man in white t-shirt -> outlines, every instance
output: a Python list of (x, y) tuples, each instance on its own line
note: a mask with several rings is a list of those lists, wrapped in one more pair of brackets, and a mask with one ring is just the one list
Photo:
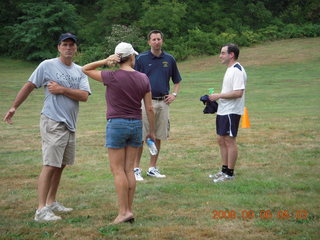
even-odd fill
[(236, 140), (240, 119), (244, 109), (245, 95), (245, 89), (247, 78), (246, 72), (237, 60), (239, 55), (239, 49), (237, 45), (233, 44), (227, 44), (221, 48), (220, 61), (228, 67), (224, 76), (221, 93), (209, 95), (210, 101), (215, 101), (219, 100), (216, 122), (216, 128), (222, 161), (222, 170), (208, 177), (213, 178), (213, 182), (216, 183), (234, 179), (234, 168), (237, 160), (238, 152)]

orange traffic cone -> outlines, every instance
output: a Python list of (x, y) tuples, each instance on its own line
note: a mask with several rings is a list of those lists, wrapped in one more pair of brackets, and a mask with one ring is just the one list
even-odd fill
[(249, 118), (248, 111), (247, 107), (244, 107), (244, 113), (242, 117), (242, 121), (241, 128), (250, 128), (250, 122)]

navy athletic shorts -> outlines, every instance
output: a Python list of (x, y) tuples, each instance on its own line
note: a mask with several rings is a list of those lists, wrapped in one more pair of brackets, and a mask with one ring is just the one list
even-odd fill
[(216, 122), (216, 129), (217, 135), (224, 136), (236, 137), (238, 131), (241, 115), (235, 114), (230, 114), (226, 115), (217, 115)]

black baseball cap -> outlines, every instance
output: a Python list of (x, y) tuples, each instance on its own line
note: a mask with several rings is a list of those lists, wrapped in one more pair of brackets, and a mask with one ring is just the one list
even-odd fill
[(64, 33), (60, 35), (58, 42), (59, 44), (62, 40), (63, 41), (67, 39), (71, 39), (75, 42), (77, 42), (77, 38), (74, 34), (70, 33)]

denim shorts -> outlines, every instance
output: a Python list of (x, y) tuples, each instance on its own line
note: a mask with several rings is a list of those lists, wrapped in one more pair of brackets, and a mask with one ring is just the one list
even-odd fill
[(132, 119), (116, 118), (112, 118), (114, 119), (108, 119), (107, 123), (106, 132), (106, 144), (105, 146), (109, 148), (124, 148), (127, 146), (138, 147), (142, 146), (142, 120)]

